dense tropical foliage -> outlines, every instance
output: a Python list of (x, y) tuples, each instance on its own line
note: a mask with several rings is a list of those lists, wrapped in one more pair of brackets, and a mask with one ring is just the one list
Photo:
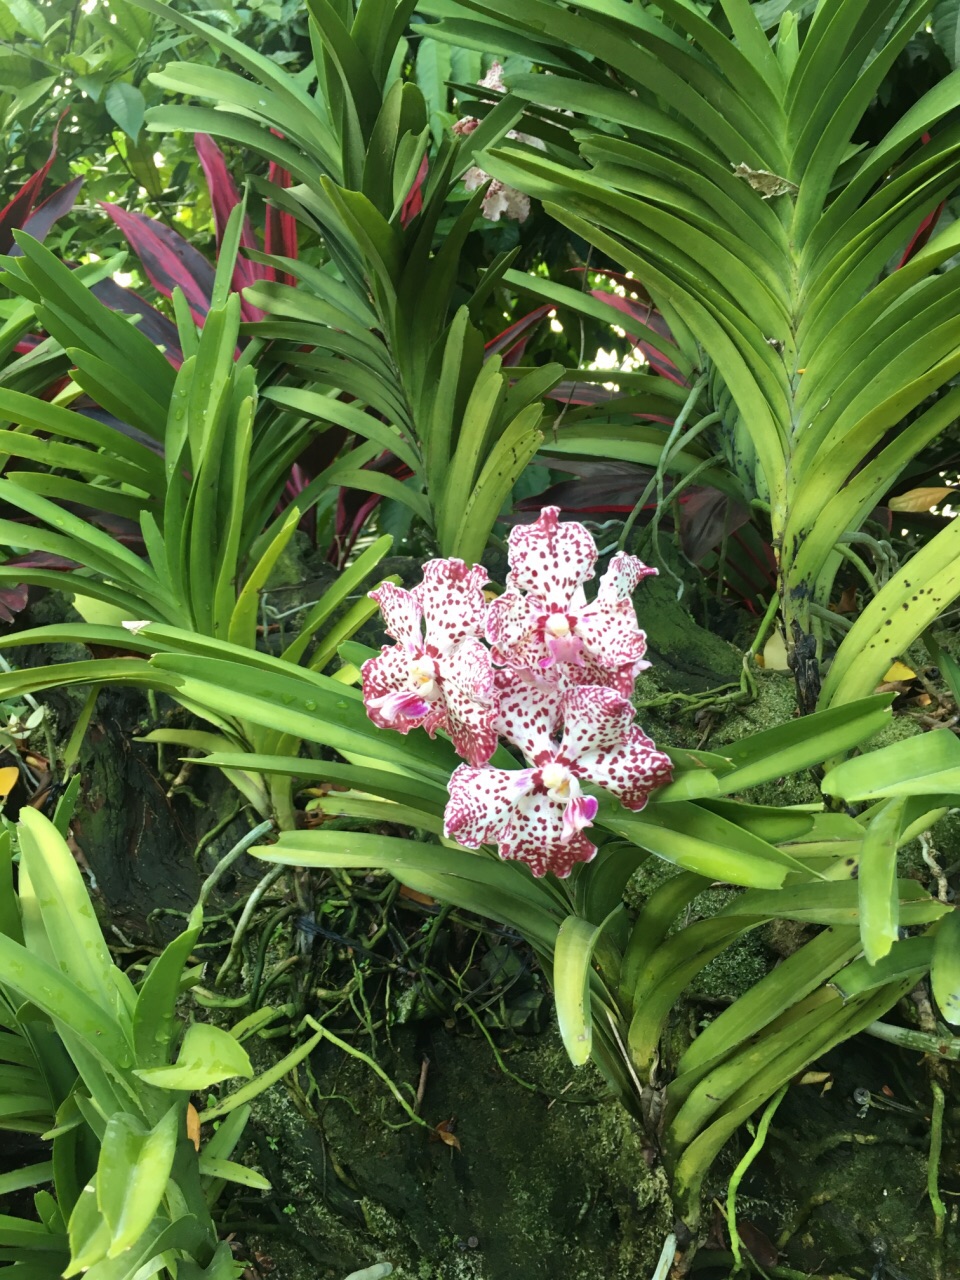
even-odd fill
[[(0, 748), (0, 1127), (19, 1136), (0, 1172), (0, 1267), (25, 1280), (86, 1273), (96, 1280), (266, 1275), (273, 1140), (256, 1112), (280, 1081), (303, 1115), (341, 1094), (321, 1051), (364, 1065), (403, 1119), (459, 1158), (453, 1123), (428, 1112), (426, 1057), (416, 1089), (396, 1084), (386, 1068), (409, 1005), (481, 1034), (505, 1068), (510, 990), (550, 992), (568, 1067), (615, 1102), (671, 1207), (640, 1261), (662, 1280), (700, 1264), (789, 1277), (808, 1208), (767, 1214), (777, 1246), (737, 1211), (752, 1166), (784, 1141), (770, 1126), (786, 1096), (832, 1082), (859, 1035), (925, 1056), (916, 1106), (858, 1087), (859, 1118), (888, 1103), (919, 1123), (927, 1242), (895, 1240), (901, 1258), (946, 1278), (958, 1257), (956, 1114), (948, 1065), (960, 1057), (960, 933), (953, 848), (960, 781), (960, 527), (950, 501), (959, 482), (960, 5), (920, 0), (304, 0), (209, 9), (155, 0), (8, 2), (0, 7), (0, 87), (6, 188), (0, 211)], [(124, 783), (105, 801), (94, 782), (101, 743), (144, 770), (174, 821), (190, 888), (120, 913), (98, 878), (116, 870), (86, 834), (123, 820)], [(377, 1242), (357, 1257), (320, 1253), (297, 1238), (314, 1262), (373, 1278), (403, 1265)], [(702, 1006), (704, 976), (748, 953), (759, 966)], [(860, 1275), (899, 1275), (885, 1249)]]

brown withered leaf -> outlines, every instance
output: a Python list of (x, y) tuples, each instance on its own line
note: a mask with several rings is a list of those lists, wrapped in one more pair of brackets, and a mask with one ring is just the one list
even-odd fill
[(779, 1258), (779, 1254), (777, 1248), (763, 1232), (752, 1223), (745, 1219), (740, 1219), (737, 1224), (737, 1231), (742, 1244), (758, 1264), (764, 1268), (771, 1268), (777, 1265)]
[(399, 898), (410, 900), (426, 906), (437, 906), (437, 900), (428, 895), (401, 885), (399, 891)]
[(431, 1141), (441, 1141), (446, 1145), (459, 1151), (463, 1151), (459, 1138), (453, 1133), (452, 1129), (455, 1122), (455, 1118), (451, 1116), (450, 1120), (442, 1121), (436, 1125), (431, 1135)]

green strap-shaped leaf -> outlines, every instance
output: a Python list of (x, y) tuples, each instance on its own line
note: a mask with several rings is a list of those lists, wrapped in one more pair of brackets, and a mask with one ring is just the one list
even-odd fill
[(187, 1029), (174, 1065), (139, 1068), (133, 1073), (147, 1083), (159, 1088), (188, 1092), (203, 1090), (218, 1082), (237, 1076), (252, 1078), (253, 1070), (247, 1053), (235, 1038), (221, 1028), (206, 1023), (192, 1023)]
[(941, 921), (934, 939), (931, 967), (931, 986), (938, 1008), (945, 1019), (954, 1025), (960, 1024), (960, 912), (955, 909)]
[(111, 1232), (106, 1257), (116, 1258), (136, 1243), (150, 1225), (165, 1194), (173, 1163), (183, 1112), (181, 1104), (173, 1104), (150, 1130), (134, 1116), (122, 1113), (111, 1116), (106, 1125), (96, 1177), (96, 1204)]
[(593, 955), (604, 929), (614, 914), (624, 909), (619, 904), (607, 919), (597, 926), (577, 915), (568, 915), (559, 927), (553, 959), (553, 983), (560, 1034), (573, 1066), (583, 1066), (590, 1059), (593, 1035), (590, 986)]

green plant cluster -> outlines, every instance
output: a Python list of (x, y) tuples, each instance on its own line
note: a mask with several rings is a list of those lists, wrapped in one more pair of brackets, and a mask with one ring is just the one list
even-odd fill
[[(940, 1057), (957, 1056), (947, 1025), (960, 1023), (960, 913), (904, 871), (902, 849), (940, 821), (960, 795), (960, 750), (953, 723), (877, 747), (895, 695), (874, 693), (894, 660), (924, 639), (958, 700), (960, 672), (931, 630), (960, 596), (960, 523), (938, 512), (899, 542), (876, 516), (898, 487), (923, 475), (929, 451), (953, 445), (960, 376), (958, 221), (935, 222), (960, 177), (960, 75), (946, 73), (896, 120), (876, 129), (871, 111), (932, 9), (923, 0), (306, 0), (308, 51), (281, 47), (288, 5), (207, 21), (156, 0), (124, 0), (118, 27), (136, 34), (151, 106), (131, 79), (102, 86), (106, 109), (140, 148), (147, 133), (203, 132), (286, 168), (289, 188), (251, 180), (271, 203), (298, 220), (300, 256), (243, 248), (246, 200), (227, 218), (208, 310), (201, 325), (176, 288), (169, 305), (183, 357), (180, 365), (90, 289), (115, 261), (73, 268), (19, 233), (0, 282), (8, 292), (0, 378), (0, 585), (71, 593), (83, 621), (10, 630), (0, 647), (85, 644), (95, 656), (0, 674), (0, 700), (71, 686), (90, 690), (61, 762), (68, 773), (106, 684), (171, 699), (196, 723), (155, 727), (146, 740), (196, 752), (200, 766), (222, 770), (276, 841), (252, 852), (290, 867), (386, 872), (414, 891), (514, 929), (534, 949), (554, 992), (563, 1043), (574, 1065), (593, 1060), (668, 1166), (677, 1212), (696, 1236), (704, 1179), (727, 1140), (823, 1053), (862, 1031), (916, 1045), (915, 1033), (884, 1019), (917, 983), (929, 983), (943, 1031), (922, 1046)], [(457, 757), (445, 737), (383, 732), (368, 720), (359, 688), (361, 664), (374, 653), (356, 635), (375, 611), (367, 591), (396, 534), (469, 564), (502, 547), (503, 518), (529, 493), (534, 459), (556, 480), (564, 467), (628, 463), (643, 470), (610, 539), (651, 548), (670, 519), (682, 544), (682, 497), (716, 493), (771, 552), (766, 615), (745, 657), (738, 699), (752, 696), (756, 658), (775, 623), (792, 657), (802, 715), (720, 749), (673, 750), (674, 780), (634, 814), (603, 795), (596, 819), (600, 848), (568, 881), (467, 850), (442, 836), (449, 778)], [(240, 1041), (254, 1023), (182, 1025), (203, 904), (137, 984), (113, 962), (66, 840), (66, 807), (53, 822), (22, 809), (15, 874), (9, 832), (0, 841), (0, 1115), (5, 1125), (51, 1140), (51, 1159), (0, 1177), (0, 1193), (53, 1185), (35, 1196), (36, 1219), (0, 1217), (0, 1264), (25, 1279), (88, 1272), (95, 1280), (237, 1275), (229, 1245), (218, 1241), (212, 1208), (227, 1181), (262, 1187), (263, 1179), (232, 1161), (254, 1084), (210, 1104), (199, 1122), (228, 1118), (197, 1146), (188, 1096), (252, 1069)], [(535, 238), (569, 233), (586, 284), (592, 255), (641, 284), (650, 299), (645, 318), (627, 310), (631, 343), (646, 352), (641, 370), (606, 376), (545, 347), (513, 350), (498, 333), (520, 300), (609, 327), (610, 308), (597, 291), (555, 278)], [(775, 919), (804, 925), (803, 945), (660, 1063), (667, 1021), (692, 982), (724, 950)], [(359, 551), (319, 598), (304, 605), (279, 653), (271, 650), (263, 594), (308, 513), (330, 530), (350, 501), (365, 503)], [(492, 249), (482, 189), (465, 199), (461, 180), (475, 166), (542, 203), (527, 241)], [(455, 85), (476, 127), (454, 137), (435, 68), (473, 68), (490, 49), (512, 58), (504, 92)], [(818, 797), (806, 805), (751, 803), (751, 789), (784, 777), (811, 777)], [(624, 894), (637, 869), (657, 858), (676, 870), (631, 914)], [(931, 34), (955, 61), (957, 5), (937, 4)], [(718, 882), (734, 892), (713, 916), (688, 920), (693, 899)], [(272, 267), (275, 276), (233, 293), (237, 261)], [(284, 487), (309, 447), (320, 460), (289, 504)], [(728, 507), (710, 569), (727, 589)], [(852, 583), (865, 603), (852, 623), (837, 599)], [(11, 22), (47, 22), (30, 4), (9, 5)], [(330, 1031), (314, 1030), (283, 1063), (302, 1059)], [(930, 1167), (935, 1170), (944, 1095), (935, 1104)], [(939, 1232), (946, 1214), (932, 1173), (930, 1196)], [(15, 348), (32, 325), (43, 339), (26, 355)], [(304, 829), (301, 795), (324, 825)], [(30, 105), (22, 94), (6, 111), (18, 121)]]

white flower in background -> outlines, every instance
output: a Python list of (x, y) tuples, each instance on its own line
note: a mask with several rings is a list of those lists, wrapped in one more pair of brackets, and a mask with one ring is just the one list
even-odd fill
[[(473, 166), (464, 173), (463, 182), (466, 191), (473, 192), (485, 183), (490, 183), (481, 205), (484, 218), (495, 223), (502, 217), (523, 223), (529, 215), (531, 206), (529, 197), (515, 188), (496, 179), (477, 166)], [(479, 87), (502, 93), (506, 90), (502, 80), (503, 69), (500, 62), (494, 62), (487, 73), (478, 83)], [(480, 122), (476, 117), (466, 117), (453, 124), (453, 132), (459, 136), (469, 136), (478, 126)], [(546, 149), (542, 139), (512, 130), (505, 135), (509, 139), (518, 141), (542, 151)]]

